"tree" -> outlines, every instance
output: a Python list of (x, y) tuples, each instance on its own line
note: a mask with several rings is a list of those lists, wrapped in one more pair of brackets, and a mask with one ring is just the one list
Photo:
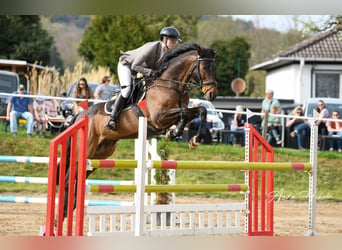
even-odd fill
[(311, 18), (305, 20), (301, 20), (298, 16), (294, 18), (295, 23), (299, 23), (303, 26), (303, 30), (302, 28), (304, 34), (311, 33), (315, 33), (328, 30), (333, 28), (337, 26), (341, 27), (342, 25), (342, 15), (333, 15), (327, 16), (321, 16), (318, 20), (314, 20)]
[(78, 49), (79, 54), (95, 66), (100, 66), (109, 67), (111, 73), (115, 74), (117, 70), (117, 63), (120, 55), (120, 51), (125, 51), (136, 48), (149, 41), (154, 41), (159, 39), (159, 33), (162, 27), (174, 25), (180, 31), (182, 39), (185, 40), (192, 37), (196, 37), (196, 25), (198, 18), (193, 16), (189, 17), (177, 16), (158, 16), (154, 15), (150, 16), (136, 15), (138, 16), (120, 16), (116, 15), (114, 16), (109, 15), (105, 16), (98, 16), (94, 17), (84, 33), (82, 40)]
[(11, 16), (5, 16), (3, 14), (0, 18), (0, 57), (2, 58), (24, 60), (32, 63), (37, 62), (45, 64), (48, 64), (50, 60), (50, 50), (53, 46), (53, 40), (44, 29), (42, 29), (39, 16), (35, 15)]
[(218, 82), (218, 91), (221, 96), (231, 96), (235, 95), (231, 88), (231, 84), (234, 79), (238, 77), (244, 78), (248, 71), (249, 60), (251, 55), (250, 50), (250, 46), (247, 42), (243, 37), (236, 37), (229, 41), (220, 40), (214, 41), (211, 47), (219, 50), (219, 51), (216, 57), (216, 63), (217, 67), (216, 72), (216, 78)]

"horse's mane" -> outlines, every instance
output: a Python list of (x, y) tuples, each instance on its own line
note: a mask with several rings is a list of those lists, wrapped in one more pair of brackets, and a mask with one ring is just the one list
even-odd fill
[(164, 57), (162, 63), (163, 64), (168, 62), (172, 59), (179, 56), (180, 55), (189, 51), (195, 50), (199, 51), (201, 48), (198, 44), (194, 43), (186, 43), (178, 47), (177, 47), (173, 49), (168, 51)]
[(213, 49), (204, 48), (199, 45), (195, 43), (190, 42), (182, 45), (173, 49), (167, 51), (163, 59), (160, 64), (159, 68), (158, 69), (160, 73), (161, 73), (166, 70), (171, 60), (187, 52), (195, 50), (196, 52), (202, 56), (211, 58), (215, 56), (215, 53)]

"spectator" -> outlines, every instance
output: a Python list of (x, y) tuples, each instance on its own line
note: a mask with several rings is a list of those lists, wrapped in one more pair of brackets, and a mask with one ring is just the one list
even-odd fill
[(46, 111), (45, 100), (44, 96), (42, 94), (38, 94), (39, 97), (33, 102), (34, 117), (36, 122), (36, 135), (38, 138), (40, 131), (40, 125), (42, 125), (42, 130), (41, 137), (45, 137), (45, 133), (47, 125), (47, 121), (45, 115)]
[(108, 86), (110, 82), (110, 78), (108, 76), (104, 76), (100, 85), (98, 86), (97, 87), (94, 93), (94, 96), (96, 100), (109, 100), (112, 94), (110, 90), (110, 87)]
[[(274, 138), (277, 144), (281, 144), (282, 142), (281, 138), (280, 137), (280, 133), (279, 129), (280, 125), (280, 118), (273, 115), (271, 114), (277, 114), (279, 107), (276, 105), (278, 104), (273, 104), (270, 109), (270, 114), (268, 118), (267, 125), (267, 133), (266, 138), (268, 143), (271, 144), (271, 143)], [(262, 126), (264, 126), (264, 122), (265, 120), (262, 121)]]
[(46, 115), (49, 117), (58, 117), (60, 112), (60, 109), (58, 103), (55, 99), (48, 99), (46, 100), (45, 101)]
[[(15, 136), (17, 135), (17, 128), (18, 124), (17, 123), (19, 118), (23, 118), (27, 120), (27, 136), (30, 137), (32, 136), (33, 126), (33, 104), (32, 98), (28, 97), (20, 96), (11, 96), (8, 103), (7, 110), (7, 115), (6, 119), (10, 121), (10, 126), (12, 135)], [(12, 93), (15, 94), (26, 95), (27, 93), (25, 89), (24, 85), (20, 84), (18, 89), (19, 90)]]
[[(329, 118), (329, 112), (323, 100), (319, 100), (317, 104), (317, 112), (319, 113), (319, 117), (317, 118)], [(318, 133), (321, 135), (325, 135), (327, 134), (326, 121), (321, 120), (317, 120), (315, 123), (317, 126), (318, 124)]]
[[(276, 114), (280, 114), (281, 112), (281, 107), (279, 101), (273, 97), (274, 93), (273, 90), (266, 90), (265, 94), (265, 98), (262, 102), (262, 106), (261, 113), (263, 113), (270, 112), (271, 106), (275, 106), (277, 107)], [(263, 116), (262, 117), (263, 119)]]
[[(78, 83), (73, 92), (72, 97), (74, 98), (89, 99), (93, 99), (94, 97), (93, 93), (90, 87), (88, 86), (87, 81), (83, 76), (78, 82)], [(74, 115), (79, 113), (79, 112), (83, 109), (78, 106), (79, 101), (74, 101), (73, 111)], [(87, 105), (89, 106), (92, 104), (90, 103)]]
[[(338, 121), (328, 121), (327, 123), (327, 127), (328, 135), (331, 136), (342, 137), (342, 122)], [(338, 111), (334, 111), (333, 110), (331, 119), (340, 119), (340, 115)], [(336, 141), (331, 139), (328, 141), (329, 145), (329, 150), (332, 151), (334, 150), (334, 142)], [(338, 152), (342, 152), (342, 141), (340, 140), (336, 140), (337, 144)]]
[(305, 137), (309, 135), (310, 133), (310, 123), (306, 119), (300, 118), (303, 114), (303, 110), (301, 106), (297, 106), (294, 110), (293, 112), (295, 117), (294, 117), (287, 122), (286, 126), (290, 128), (290, 136), (294, 138), (295, 137), (297, 136), (298, 148), (298, 149), (302, 150), (306, 149), (304, 147), (304, 143)]
[[(265, 97), (263, 101), (262, 102), (261, 114), (260, 118), (263, 119), (261, 120), (268, 119), (268, 115), (270, 112), (270, 110), (273, 105), (277, 107), (276, 115), (281, 113), (281, 108), (280, 104), (278, 100), (274, 98), (274, 94), (273, 90), (266, 90), (265, 93)], [(261, 132), (262, 136), (266, 138), (267, 128), (267, 126), (268, 122), (266, 121), (261, 123), (265, 125), (264, 127), (261, 127)]]
[(46, 115), (48, 129), (49, 129), (51, 134), (54, 134), (61, 131), (63, 128), (66, 121), (64, 116), (60, 113), (60, 108), (57, 100), (55, 99), (46, 99), (45, 101)]
[[(244, 145), (245, 139), (245, 134), (244, 127), (247, 120), (245, 114), (242, 114), (242, 112), (244, 112), (243, 108), (241, 105), (237, 105), (236, 108), (236, 112), (234, 115), (230, 129), (231, 131), (238, 132), (242, 132), (242, 143), (240, 144)], [(237, 136), (235, 133), (231, 133), (229, 138), (228, 143), (233, 144), (234, 144), (234, 141), (237, 141)]]

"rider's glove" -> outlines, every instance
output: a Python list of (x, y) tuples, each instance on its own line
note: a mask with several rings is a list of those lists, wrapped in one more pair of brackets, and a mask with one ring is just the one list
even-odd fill
[(162, 72), (161, 72), (158, 70), (152, 70), (150, 76), (155, 79), (159, 77), (160, 76)]

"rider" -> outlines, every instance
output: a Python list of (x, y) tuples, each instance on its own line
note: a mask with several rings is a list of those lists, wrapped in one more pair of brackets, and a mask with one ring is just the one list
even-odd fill
[(181, 41), (179, 31), (175, 28), (170, 26), (168, 27), (164, 27), (160, 32), (160, 41), (149, 42), (140, 47), (130, 51), (125, 52), (120, 56), (118, 64), (118, 75), (121, 88), (121, 92), (112, 107), (112, 113), (107, 126), (114, 131), (118, 129), (118, 118), (122, 109), (126, 104), (132, 91), (131, 74), (135, 75), (139, 78), (143, 76), (147, 76), (153, 78), (159, 76), (160, 73), (156, 69), (159, 63), (167, 50), (175, 47), (178, 41)]

